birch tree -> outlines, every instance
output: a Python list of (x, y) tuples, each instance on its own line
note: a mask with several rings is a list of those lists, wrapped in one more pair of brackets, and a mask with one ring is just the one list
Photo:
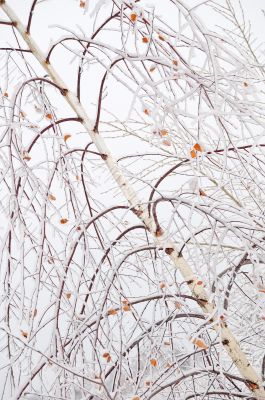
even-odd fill
[(265, 367), (264, 345), (265, 297), (264, 266), (264, 206), (265, 202), (264, 157), (264, 50), (254, 36), (246, 11), (246, 0), (195, 1), (171, 0), (149, 4), (143, 0), (67, 1), (42, 0), (26, 1), (22, 5), (16, 0), (0, 0), (1, 50), (0, 54), (1, 178), (1, 256), (0, 361), (1, 399), (147, 400), (152, 399), (265, 399), (264, 383)]

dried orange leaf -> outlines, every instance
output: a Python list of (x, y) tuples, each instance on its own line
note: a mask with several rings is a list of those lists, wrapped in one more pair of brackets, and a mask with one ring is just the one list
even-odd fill
[(69, 134), (65, 134), (67, 135), (64, 135), (64, 140), (65, 142), (70, 138), (73, 136)]
[(133, 395), (132, 400), (140, 400), (142, 399), (138, 396), (134, 396)]
[(128, 312), (126, 311), (131, 311), (131, 306), (128, 304), (127, 304), (123, 306), (123, 311)]
[(159, 135), (162, 137), (167, 136), (169, 132), (168, 131), (167, 129), (162, 129), (159, 131)]
[(130, 18), (130, 19), (134, 24), (136, 22), (137, 18), (137, 14), (135, 13), (131, 13)]
[(9, 92), (5, 92), (4, 91), (3, 96), (7, 98), (9, 96), (8, 93)]
[(181, 309), (182, 308), (182, 304), (179, 302), (175, 302), (175, 305), (176, 309)]
[(60, 221), (61, 224), (66, 224), (68, 221), (68, 219), (64, 218), (63, 217)]
[(178, 66), (178, 61), (174, 59), (175, 60), (172, 60), (173, 65)]
[(166, 146), (171, 146), (171, 142), (168, 140), (164, 140), (163, 139), (162, 144)]
[(28, 336), (28, 332), (21, 330), (21, 333), (23, 337), (27, 338)]
[(27, 151), (23, 151), (23, 160), (30, 161), (31, 159), (31, 158), (28, 152)]
[(67, 300), (68, 299), (72, 298), (71, 297), (71, 293), (70, 292), (66, 293)]
[(165, 37), (163, 35), (159, 34), (158, 37), (161, 41), (165, 41)]
[(195, 150), (191, 150), (190, 153), (191, 158), (196, 158), (196, 151)]
[(191, 342), (198, 347), (206, 350), (209, 348), (201, 339), (191, 339)]
[(117, 310), (113, 309), (109, 309), (108, 311), (108, 315), (116, 315), (117, 314)]
[(56, 200), (56, 197), (54, 195), (50, 194), (49, 193), (49, 197), (48, 195), (49, 200), (54, 201)]
[(48, 113), (44, 116), (46, 116), (46, 118), (50, 120), (53, 119), (53, 115), (50, 113)]
[(166, 287), (166, 284), (163, 282), (161, 282), (159, 286), (160, 286), (160, 289), (162, 289)]
[(200, 279), (198, 282), (197, 280), (197, 285), (199, 285), (199, 286), (203, 284), (203, 283)]
[(151, 361), (150, 362), (151, 366), (156, 367), (157, 367), (158, 362), (157, 361), (157, 360), (153, 358), (149, 360)]
[(146, 108), (142, 111), (147, 115), (150, 115), (150, 111)]
[(102, 358), (108, 358), (110, 356), (109, 352), (104, 352), (102, 356), (104, 357)]
[(199, 189), (199, 195), (202, 196), (207, 196), (205, 192), (201, 189)]
[(260, 289), (259, 292), (261, 293), (265, 293), (265, 289)]
[(253, 382), (248, 382), (247, 384), (249, 388), (253, 391), (259, 388), (258, 384), (257, 384)]
[(85, 8), (86, 4), (86, 1), (82, 1), (82, 0), (80, 2), (80, 8)]
[(198, 143), (197, 143), (193, 146), (196, 151), (202, 152), (202, 148), (200, 144)]
[(143, 37), (142, 40), (143, 43), (148, 43), (149, 42), (149, 38), (147, 37)]
[(158, 226), (155, 233), (156, 237), (161, 237), (163, 234), (164, 233), (161, 227)]

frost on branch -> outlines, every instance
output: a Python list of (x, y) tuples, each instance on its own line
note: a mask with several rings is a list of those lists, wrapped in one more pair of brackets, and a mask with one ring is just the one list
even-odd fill
[(265, 372), (264, 343), (265, 304), (264, 249), (264, 54), (254, 41), (248, 19), (246, 1), (196, 2), (197, 6), (191, 6), (189, 1), (167, 0), (148, 5), (142, 1), (89, 1), (47, 2), (26, 1), (21, 5), (1, 2), (0, 90), (1, 236), (0, 375), (0, 399), (37, 399), (41, 398), (106, 400), (193, 399), (265, 399), (263, 384)]

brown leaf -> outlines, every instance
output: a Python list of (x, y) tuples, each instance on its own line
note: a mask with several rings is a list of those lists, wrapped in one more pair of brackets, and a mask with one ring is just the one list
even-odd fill
[(52, 120), (53, 119), (53, 115), (50, 113), (48, 113), (45, 115), (47, 119)]
[(53, 194), (49, 194), (48, 198), (50, 199), (48, 200), (55, 201), (56, 199), (56, 198)]
[(257, 384), (253, 382), (247, 382), (247, 386), (253, 391), (257, 389), (259, 389), (259, 388), (258, 384)]
[(80, 2), (80, 8), (85, 8), (86, 4), (86, 1), (82, 1), (82, 0)]
[(161, 227), (157, 227), (156, 232), (155, 233), (156, 237), (161, 237), (163, 234), (164, 233)]
[(193, 146), (196, 151), (202, 152), (203, 151), (201, 145), (198, 143), (197, 143)]
[(199, 339), (190, 339), (193, 344), (200, 348), (207, 350), (209, 347), (205, 344), (203, 340)]
[(68, 221), (68, 219), (66, 218), (62, 218), (60, 221), (61, 224), (66, 224)]
[(162, 129), (159, 131), (159, 135), (162, 137), (167, 136), (169, 132), (168, 131), (167, 129)]
[(165, 41), (165, 37), (161, 34), (159, 34), (158, 37), (161, 41)]
[(142, 40), (143, 43), (148, 43), (149, 42), (149, 38), (147, 37), (143, 37)]
[(158, 363), (156, 359), (152, 358), (151, 360), (150, 358), (150, 362), (151, 366), (156, 367), (157, 367)]
[(64, 141), (65, 143), (68, 139), (72, 137), (73, 136), (69, 134), (65, 134), (67, 135), (64, 135)]
[(71, 293), (70, 292), (66, 293), (67, 300), (68, 299), (72, 298), (71, 297)]
[(128, 304), (127, 304), (123, 306), (123, 311), (127, 312), (130, 311), (131, 311), (131, 306)]
[(146, 108), (142, 111), (147, 115), (150, 115), (150, 111)]
[(163, 139), (162, 144), (166, 146), (171, 146), (171, 144), (170, 140), (164, 140)]
[(28, 332), (21, 330), (21, 335), (26, 338), (28, 337)]
[(201, 189), (199, 189), (199, 195), (202, 196), (207, 196), (206, 192), (205, 192)]
[(23, 160), (30, 161), (31, 159), (31, 158), (28, 152), (27, 151), (23, 151)]
[(160, 289), (162, 289), (166, 287), (166, 286), (165, 282), (161, 282), (159, 286), (160, 286)]
[(116, 315), (117, 314), (117, 310), (113, 309), (109, 309), (107, 313), (109, 314), (107, 315)]
[(102, 356), (104, 357), (102, 358), (108, 358), (110, 356), (109, 352), (104, 352)]
[(190, 152), (191, 159), (192, 158), (196, 158), (196, 151), (192, 149)]
[(136, 22), (137, 18), (137, 14), (135, 13), (131, 13), (130, 18), (130, 19), (134, 24)]
[(145, 386), (149, 387), (150, 386), (151, 386), (153, 382), (149, 380), (146, 380), (145, 382)]
[(175, 304), (176, 309), (181, 309), (182, 308), (182, 304), (181, 303), (176, 301)]
[(4, 92), (3, 95), (4, 97), (8, 98), (9, 94), (8, 96), (8, 92)]

